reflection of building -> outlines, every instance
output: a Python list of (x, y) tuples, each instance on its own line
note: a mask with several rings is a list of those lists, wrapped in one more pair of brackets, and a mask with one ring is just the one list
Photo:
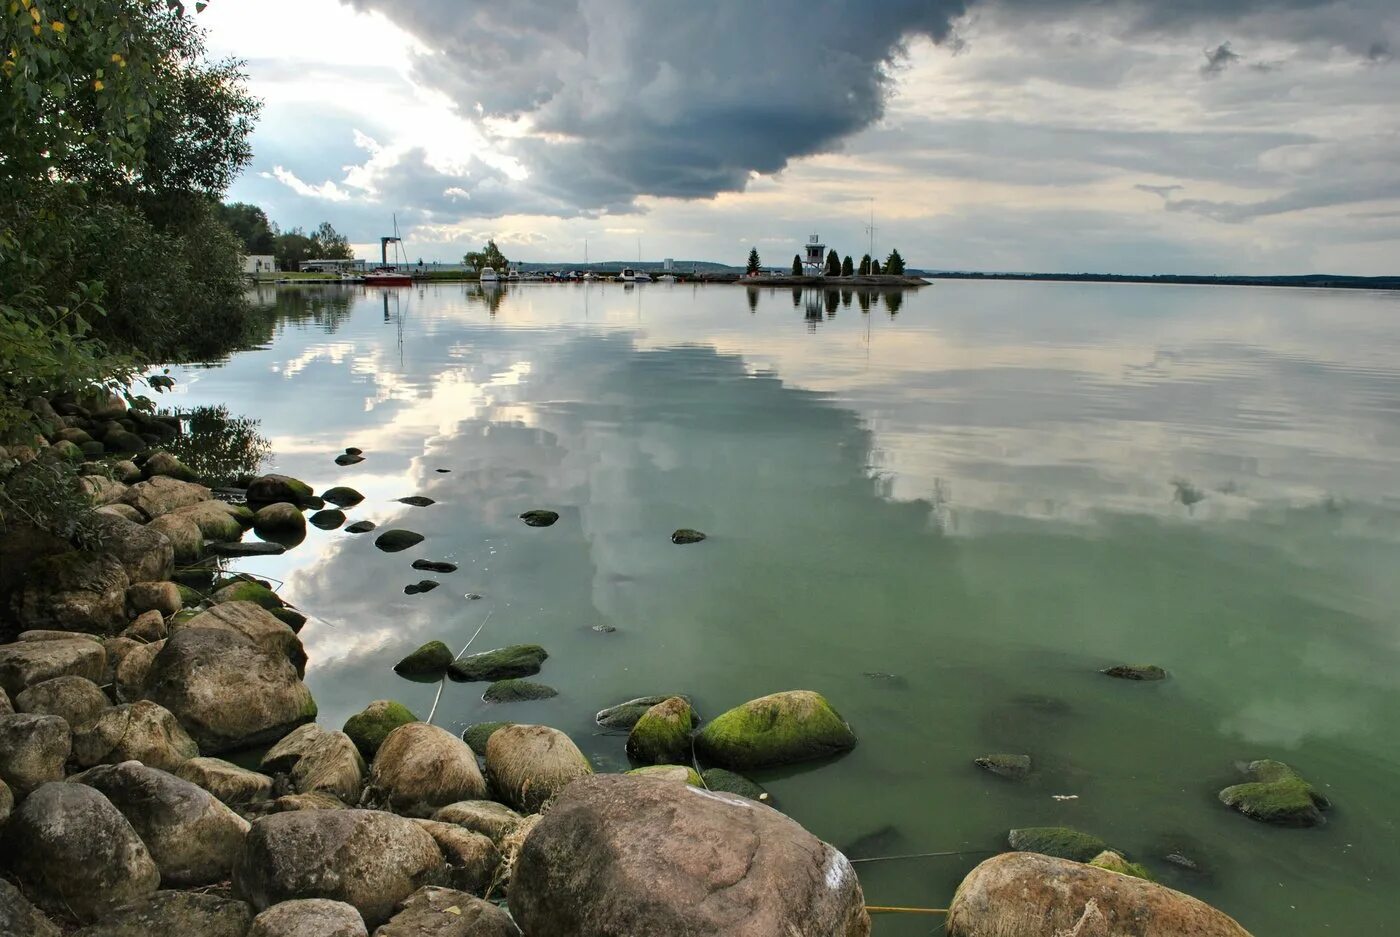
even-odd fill
[(820, 236), (812, 233), (806, 246), (804, 266), (809, 274), (820, 274), (825, 270), (826, 252), (826, 247), (820, 240)]

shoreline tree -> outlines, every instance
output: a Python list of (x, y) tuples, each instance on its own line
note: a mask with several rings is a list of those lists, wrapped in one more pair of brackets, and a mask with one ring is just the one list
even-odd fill
[(871, 274), (871, 269), (872, 259), (869, 253), (863, 255), (859, 267), (859, 275), (863, 276), (867, 276)]
[(850, 255), (848, 255), (842, 260), (841, 275), (844, 277), (849, 277), (853, 276), (854, 268), (853, 261)]
[(840, 275), (841, 265), (841, 261), (839, 256), (833, 248), (828, 254), (825, 266), (825, 275), (834, 277)]
[(491, 267), (499, 272), (503, 272), (509, 269), (509, 262), (498, 247), (494, 239), (489, 239), (484, 248), (480, 251), (467, 252), (463, 258), (463, 263), (475, 269), (479, 275), (485, 267)]
[(893, 249), (889, 255), (885, 264), (885, 270), (887, 274), (898, 275), (903, 275), (905, 271), (905, 262), (897, 249)]
[(800, 255), (795, 254), (793, 260), (791, 270), (791, 275), (795, 277), (799, 277), (804, 275), (804, 269)]
[(881, 269), (878, 260), (871, 259), (870, 275), (877, 276), (881, 274)]
[(761, 269), (760, 257), (756, 247), (752, 247), (749, 253), (747, 261), (746, 272), (749, 275), (757, 275)]

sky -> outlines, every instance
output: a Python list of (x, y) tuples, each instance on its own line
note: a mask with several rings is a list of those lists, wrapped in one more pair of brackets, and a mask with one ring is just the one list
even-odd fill
[(264, 101), (251, 164), (227, 197), (260, 205), (284, 228), (330, 221), (368, 258), (397, 221), (410, 260), (455, 262), (493, 236), (512, 260), (592, 261), (672, 258), (742, 264), (753, 246), (768, 265), (787, 267), (810, 234), (857, 258), (873, 244), (880, 259), (897, 247), (910, 265), (929, 269), (1141, 273), (1386, 275), (1400, 272), (1400, 3), (1395, 0), (715, 0), (688, 4), (658, 0), (223, 0), (199, 14), (213, 54), (244, 59), (252, 92)]

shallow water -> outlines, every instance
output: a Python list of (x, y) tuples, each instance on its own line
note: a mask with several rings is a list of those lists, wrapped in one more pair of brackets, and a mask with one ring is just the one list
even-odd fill
[[(561, 691), (552, 701), (492, 706), (479, 700), (484, 685), (446, 684), (434, 722), (455, 729), (483, 720), (542, 721), (569, 732), (603, 769), (624, 767), (623, 737), (596, 731), (593, 712), (634, 695), (689, 692), (704, 716), (782, 688), (820, 689), (856, 728), (861, 746), (835, 762), (760, 775), (782, 808), (829, 842), (879, 854), (1001, 849), (1009, 827), (1066, 823), (1100, 835), (1175, 886), (1226, 909), (1257, 934), (1387, 933), (1399, 918), (1400, 689), (1400, 295), (1215, 287), (951, 282), (883, 299), (727, 286), (520, 286), (485, 298), (475, 286), (445, 285), (377, 292), (347, 287), (289, 287), (260, 294), (285, 314), (271, 343), (209, 368), (176, 368), (178, 407), (220, 403), (260, 420), (277, 469), (322, 488), (348, 483), (368, 496), (348, 517), (419, 530), (427, 540), (403, 554), (379, 553), (369, 536), (315, 530), (285, 557), (242, 562), (241, 569), (286, 580), (282, 595), (314, 617), (302, 632), (323, 724), (336, 725), (374, 698), (396, 697), (426, 717), (439, 687), (396, 678), (392, 663), (430, 638), (460, 648), (486, 620), (473, 651), (529, 640), (551, 652), (540, 679)], [(1316, 830), (1276, 830), (1227, 811), (1214, 800), (1238, 761), (1264, 757), (1289, 761), (1335, 801), (1328, 825)], [(943, 907), (980, 854), (859, 864), (869, 903)], [(977, 771), (971, 759), (990, 752), (1029, 752), (1039, 774), (1021, 786)], [(1172, 676), (1157, 685), (1110, 680), (1096, 670), (1118, 662), (1161, 664)], [(877, 935), (927, 934), (937, 918), (882, 918)], [(1209, 866), (1209, 875), (1189, 875), (1161, 858), (1184, 849)], [(537, 506), (561, 513), (553, 528), (529, 529), (515, 517)], [(436, 576), (409, 569), (415, 557), (455, 561), (460, 571)], [(707, 531), (706, 543), (672, 546), (676, 527)], [(408, 597), (402, 587), (428, 575), (444, 587)], [(332, 458), (353, 444), (367, 461), (341, 469)], [(392, 499), (421, 493), (438, 501), (409, 508)]]

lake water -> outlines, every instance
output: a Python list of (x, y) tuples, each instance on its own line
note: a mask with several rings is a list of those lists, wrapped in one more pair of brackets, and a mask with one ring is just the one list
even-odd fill
[[(438, 638), (458, 650), (485, 621), (473, 651), (537, 641), (551, 654), (539, 679), (561, 691), (552, 701), (489, 706), (479, 684), (446, 684), (434, 721), (454, 730), (483, 719), (542, 722), (567, 731), (603, 770), (624, 768), (623, 737), (598, 733), (594, 711), (639, 694), (689, 692), (704, 716), (778, 689), (819, 689), (857, 730), (860, 747), (835, 762), (758, 775), (783, 809), (821, 837), (863, 855), (1002, 849), (1009, 827), (1068, 824), (1101, 836), (1173, 885), (1224, 908), (1257, 934), (1388, 933), (1400, 928), (1400, 688), (1400, 295), (1275, 289), (942, 281), (915, 293), (875, 298), (722, 286), (521, 286), (488, 295), (461, 283), (375, 292), (353, 287), (288, 287), (259, 294), (282, 318), (269, 344), (207, 368), (176, 368), (178, 407), (217, 403), (258, 420), (275, 453), (267, 466), (324, 488), (347, 483), (368, 496), (349, 516), (423, 532), (419, 548), (385, 555), (365, 536), (315, 530), (286, 556), (243, 562), (239, 568), (286, 582), (281, 594), (315, 618), (302, 631), (323, 723), (335, 726), (374, 698), (397, 698), (426, 717), (439, 687), (400, 680), (390, 667), (419, 643)], [(1226, 810), (1214, 799), (1238, 760), (1287, 760), (1335, 801), (1325, 827), (1275, 830)], [(859, 864), (869, 903), (946, 907), (956, 884), (982, 854)], [(1039, 774), (1019, 785), (978, 771), (971, 759), (992, 752), (1031, 753)], [(419, 556), (460, 564), (431, 594), (404, 595)], [(1171, 678), (1155, 685), (1111, 680), (1097, 670), (1121, 662), (1161, 664)], [(939, 918), (880, 918), (880, 937), (930, 933)], [(516, 518), (532, 507), (559, 511), (555, 527), (532, 530)], [(1192, 875), (1161, 858), (1185, 849), (1209, 871)], [(706, 543), (671, 545), (677, 527), (705, 530)], [(332, 458), (353, 444), (367, 461), (341, 469)], [(421, 493), (438, 502), (422, 509), (392, 500)]]

